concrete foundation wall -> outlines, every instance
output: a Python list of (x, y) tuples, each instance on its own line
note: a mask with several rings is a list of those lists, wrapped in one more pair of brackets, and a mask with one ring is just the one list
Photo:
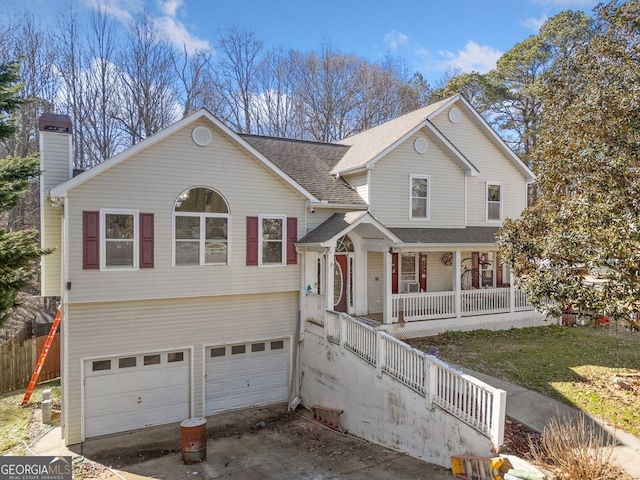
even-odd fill
[(397, 381), (384, 374), (379, 378), (374, 367), (365, 362), (351, 352), (326, 341), (319, 328), (314, 331), (307, 331), (300, 347), (302, 376), (300, 393), (303, 406), (310, 408), (314, 405), (345, 410), (342, 416), (342, 425), (349, 433), (378, 444), (444, 467), (450, 467), (450, 455), (491, 455), (489, 439), (449, 414), (436, 407), (431, 411), (424, 397)]

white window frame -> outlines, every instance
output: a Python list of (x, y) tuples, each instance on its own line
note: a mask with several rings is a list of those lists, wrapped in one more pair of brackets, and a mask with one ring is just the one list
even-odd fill
[[(399, 273), (400, 293), (408, 293), (409, 285), (415, 284), (419, 284), (419, 261), (420, 255), (416, 252), (408, 252), (404, 253), (400, 253), (399, 264)], [(413, 256), (414, 260), (413, 271), (409, 272), (404, 271), (403, 266), (404, 264), (403, 259), (409, 256)], [(403, 276), (407, 276), (412, 274), (412, 279), (407, 279), (403, 278)]]
[[(138, 270), (139, 266), (139, 211), (127, 209), (100, 209), (100, 271), (107, 271)], [(131, 266), (107, 266), (106, 262), (107, 258), (106, 217), (108, 215), (132, 215), (134, 220), (133, 227), (133, 261)]]
[[(259, 266), (272, 267), (287, 266), (287, 261), (286, 255), (287, 253), (287, 217), (284, 215), (279, 215), (265, 214), (263, 215), (259, 215), (258, 220), (258, 256)], [(277, 219), (282, 220), (282, 256), (281, 254), (282, 261), (279, 263), (263, 263), (263, 220), (268, 220), (270, 219)]]
[[(479, 266), (479, 288), (496, 288), (497, 273), (496, 262), (496, 256), (495, 252), (479, 252), (479, 259), (482, 260), (483, 258), (487, 260), (488, 264), (480, 263)], [(491, 285), (483, 285), (484, 281), (484, 272), (491, 272), (491, 276), (492, 280)]]
[[(186, 267), (209, 266), (229, 266), (230, 250), (231, 217), (230, 214), (218, 213), (186, 212), (176, 212), (174, 207), (173, 217), (172, 234), (173, 256), (173, 266), (179, 268)], [(199, 217), (200, 236), (198, 240), (199, 244), (199, 261), (197, 265), (193, 264), (176, 264), (176, 217)], [(227, 249), (226, 262), (221, 262), (209, 263), (205, 262), (206, 256), (205, 248), (206, 248), (206, 218), (225, 218), (227, 221), (227, 237), (226, 241)]]
[[(412, 220), (422, 220), (420, 221), (430, 220), (430, 206), (431, 188), (430, 175), (410, 174), (409, 191), (409, 218)], [(414, 179), (419, 179), (427, 181), (426, 208), (426, 214), (424, 217), (420, 216), (413, 216), (413, 183)], [(422, 197), (414, 197), (417, 198), (424, 198)]]
[[(486, 218), (486, 222), (501, 222), (503, 219), (503, 208), (504, 190), (503, 183), (501, 182), (487, 181), (485, 189), (485, 200)], [(499, 212), (499, 219), (489, 219), (489, 207), (490, 203), (489, 198), (489, 188), (492, 186), (498, 186), (500, 189)], [(491, 204), (495, 204), (496, 202), (492, 200)]]

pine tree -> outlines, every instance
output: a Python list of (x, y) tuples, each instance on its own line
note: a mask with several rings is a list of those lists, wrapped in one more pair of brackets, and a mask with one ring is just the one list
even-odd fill
[[(0, 228), (0, 327), (8, 319), (12, 309), (19, 305), (18, 293), (26, 287), (37, 271), (38, 262), (41, 256), (50, 252), (38, 248), (37, 232), (17, 231), (10, 231)], [(38, 175), (39, 163), (37, 154), (26, 157), (11, 157), (0, 159), (0, 215), (12, 208), (26, 191), (30, 181)], [(19, 63), (14, 63), (0, 64), (0, 142), (5, 140), (15, 133), (15, 113), (25, 101), (19, 95), (21, 87), (19, 80)]]

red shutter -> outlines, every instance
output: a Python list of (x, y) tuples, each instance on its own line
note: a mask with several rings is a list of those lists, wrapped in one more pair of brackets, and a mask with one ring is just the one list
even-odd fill
[(496, 286), (499, 287), (503, 287), (503, 265), (502, 260), (498, 252), (496, 252)]
[(392, 253), (392, 294), (397, 294), (398, 292), (398, 285), (399, 281), (398, 272), (398, 253)]
[(472, 252), (472, 284), (473, 288), (479, 288), (480, 284), (479, 281), (480, 275), (480, 271), (479, 252)]
[(421, 292), (427, 292), (427, 253), (419, 253), (419, 280), (420, 288)]
[(246, 242), (246, 266), (257, 266), (258, 264), (258, 217), (247, 217), (246, 220), (247, 233)]
[(297, 240), (297, 217), (288, 217), (286, 226), (287, 232), (287, 264), (297, 264), (297, 253), (295, 247), (295, 243)]
[(154, 215), (151, 213), (140, 213), (139, 216), (140, 227), (139, 228), (140, 232), (139, 249), (139, 268), (154, 268)]
[(99, 221), (100, 216), (98, 211), (83, 211), (83, 269), (99, 269), (100, 267), (99, 247), (100, 243), (99, 234)]

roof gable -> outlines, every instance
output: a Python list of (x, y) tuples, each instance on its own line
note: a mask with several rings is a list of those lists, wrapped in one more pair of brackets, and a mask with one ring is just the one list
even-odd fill
[(183, 118), (165, 129), (92, 168), (51, 189), (50, 196), (54, 198), (62, 198), (66, 196), (68, 191), (126, 160), (134, 156), (140, 152), (162, 141), (179, 130), (186, 128), (202, 119), (206, 120), (225, 137), (234, 143), (282, 181), (309, 201), (318, 202), (317, 198), (283, 171), (260, 152), (242, 138), (227, 127), (218, 119), (205, 109), (201, 109)]
[(420, 129), (425, 128), (431, 135), (468, 175), (474, 176), (479, 172), (474, 165), (450, 142), (448, 138), (434, 126), (431, 120), (455, 104), (465, 110), (471, 117), (474, 123), (498, 148), (510, 162), (512, 162), (527, 181), (532, 181), (535, 177), (533, 173), (497, 134), (470, 103), (459, 94), (453, 96), (401, 116), (363, 132), (340, 141), (339, 144), (351, 147), (333, 169), (332, 173), (339, 174), (364, 168), (372, 168), (375, 163)]

